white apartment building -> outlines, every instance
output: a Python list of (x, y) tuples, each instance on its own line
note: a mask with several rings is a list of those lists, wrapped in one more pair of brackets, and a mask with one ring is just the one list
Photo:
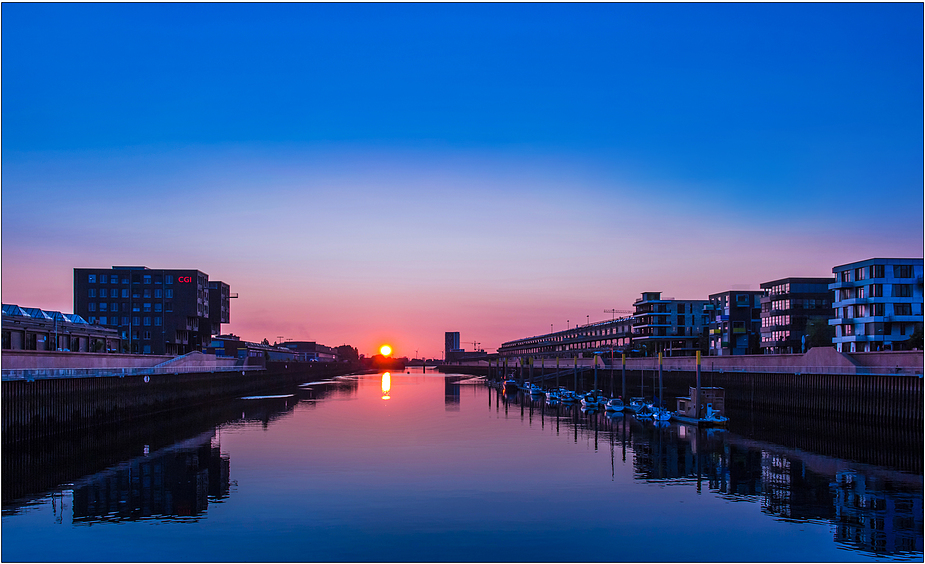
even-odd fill
[(833, 343), (839, 352), (866, 352), (892, 349), (904, 341), (908, 340), (916, 328), (921, 328), (923, 323), (923, 295), (922, 291), (923, 259), (895, 258), (873, 258), (834, 267), (835, 282), (828, 287), (834, 291), (834, 303), (835, 317), (828, 322), (836, 327)]

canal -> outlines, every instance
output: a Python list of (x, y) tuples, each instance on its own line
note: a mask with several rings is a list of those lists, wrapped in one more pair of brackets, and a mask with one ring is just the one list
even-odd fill
[[(412, 372), (357, 376), (314, 382), (265, 397), (257, 396), (77, 435), (3, 448), (2, 560), (7, 561), (400, 561), (404, 562), (809, 561), (921, 561), (923, 557), (923, 492), (921, 432), (909, 443), (909, 430), (880, 431), (855, 436), (852, 427), (805, 426), (796, 439), (768, 419), (713, 432), (676, 424), (641, 423), (628, 415), (609, 416), (547, 405), (450, 375)], [(844, 450), (807, 449), (807, 445), (848, 444)], [(883, 449), (900, 450), (884, 457), (869, 454)]]

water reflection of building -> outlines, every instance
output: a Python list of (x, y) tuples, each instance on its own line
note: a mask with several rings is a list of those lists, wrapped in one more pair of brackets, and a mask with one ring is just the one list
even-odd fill
[(228, 497), (230, 465), (228, 457), (221, 454), (219, 445), (213, 439), (212, 432), (197, 438), (143, 457), (136, 458), (114, 468), (88, 478), (75, 485), (73, 492), (73, 518), (75, 523), (90, 523), (100, 521), (117, 521), (156, 518), (200, 518), (210, 502)]
[(780, 517), (797, 520), (822, 519), (832, 519), (835, 514), (828, 479), (808, 470), (803, 462), (773, 453), (761, 452), (760, 461), (761, 480), (764, 487), (762, 507), (765, 512)]
[(460, 407), (460, 386), (457, 380), (444, 379), (445, 389), (445, 411), (459, 411)]
[(833, 486), (835, 504), (836, 542), (852, 545), (857, 548), (879, 554), (892, 554), (923, 551), (923, 505), (922, 496), (899, 490), (888, 481), (850, 471), (837, 473)]

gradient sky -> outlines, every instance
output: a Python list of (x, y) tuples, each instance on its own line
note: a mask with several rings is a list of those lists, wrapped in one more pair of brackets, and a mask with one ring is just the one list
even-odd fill
[(611, 317), (604, 309), (628, 309), (644, 290), (687, 300), (788, 276), (828, 276), (833, 266), (879, 256), (923, 256), (923, 8), (922, 4), (2, 4), (2, 302), (72, 312), (72, 268), (136, 264), (157, 268), (198, 268), (237, 292), (227, 330), (250, 340), (313, 340), (330, 345), (350, 344), (371, 355), (387, 340), (399, 356), (441, 356), (444, 331), (458, 331), (467, 350), (475, 340), (491, 351), (505, 341)]

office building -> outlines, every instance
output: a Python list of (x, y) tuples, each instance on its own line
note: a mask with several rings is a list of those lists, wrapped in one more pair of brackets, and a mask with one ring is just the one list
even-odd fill
[[(74, 311), (91, 323), (117, 330), (123, 342), (128, 344), (128, 350), (133, 353), (178, 355), (201, 350), (209, 344), (212, 332), (219, 332), (224, 319), (229, 319), (228, 303), (210, 303), (210, 282), (207, 274), (195, 269), (152, 269), (142, 266), (115, 266), (110, 269), (74, 268)], [(227, 285), (215, 280), (218, 297), (224, 291), (228, 296)], [(213, 307), (219, 310), (217, 317), (210, 314)]]
[(457, 355), (463, 351), (460, 347), (460, 332), (445, 332), (445, 362), (452, 362), (457, 360)]
[(634, 348), (641, 348), (650, 357), (660, 352), (667, 356), (692, 356), (699, 350), (704, 353), (707, 344), (703, 342), (710, 320), (714, 316), (713, 305), (709, 300), (678, 300), (671, 298), (662, 299), (661, 292), (644, 292), (640, 298), (634, 302), (633, 327), (632, 341)]
[(922, 331), (923, 319), (923, 294), (922, 289), (923, 259), (895, 258), (873, 258), (834, 267), (835, 281), (828, 287), (835, 292), (834, 301), (835, 317), (828, 322), (835, 327), (834, 345), (839, 352), (863, 352), (904, 349), (914, 330)]
[(607, 361), (613, 355), (620, 355), (631, 347), (633, 322), (632, 316), (600, 322), (595, 322), (561, 331), (505, 342), (497, 351), (502, 356), (526, 356), (544, 358), (567, 358), (597, 354)]
[(835, 280), (831, 278), (789, 277), (763, 283), (759, 286), (767, 293), (761, 300), (761, 351), (766, 354), (802, 353), (813, 345), (821, 345), (822, 341), (817, 336), (808, 334), (809, 330), (820, 332), (828, 326), (828, 320), (833, 317), (833, 292), (828, 288)]
[(764, 295), (765, 291), (737, 291), (733, 290), (709, 295), (713, 317), (709, 325), (709, 354), (715, 356), (759, 354), (760, 350), (761, 312), (761, 299)]

